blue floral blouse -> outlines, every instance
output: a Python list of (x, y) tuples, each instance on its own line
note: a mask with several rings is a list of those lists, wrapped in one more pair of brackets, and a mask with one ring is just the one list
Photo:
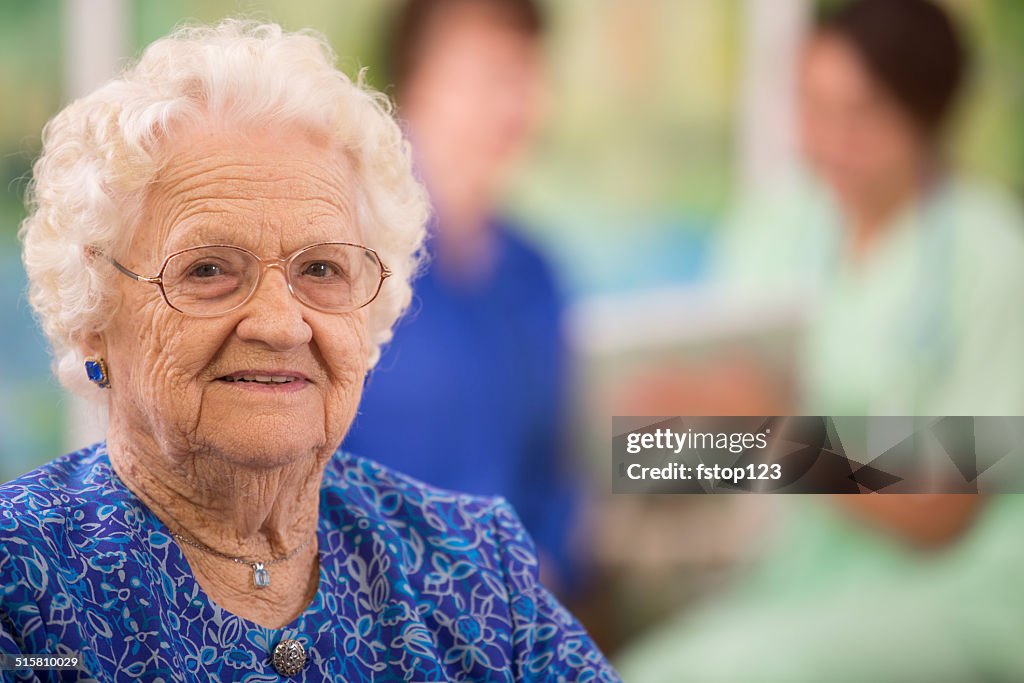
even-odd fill
[(103, 443), (60, 458), (0, 488), (0, 654), (80, 654), (83, 670), (3, 672), (4, 681), (283, 681), (271, 663), (271, 651), (283, 638), (300, 640), (309, 654), (305, 668), (287, 681), (618, 681), (618, 677), (578, 622), (539, 584), (534, 546), (510, 506), (502, 499), (471, 496), (434, 489), (374, 463), (339, 451), (326, 469), (322, 490), (319, 528), (320, 588), (309, 608), (283, 629), (264, 628), (214, 605), (195, 580), (180, 549), (163, 524), (118, 480)]

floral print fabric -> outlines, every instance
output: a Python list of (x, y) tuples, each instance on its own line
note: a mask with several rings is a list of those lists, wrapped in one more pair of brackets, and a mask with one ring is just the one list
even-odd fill
[(510, 506), (502, 499), (463, 495), (429, 487), (374, 463), (338, 451), (324, 474), (318, 532), (321, 584), (312, 604), (285, 629), (268, 629), (225, 611), (206, 597), (165, 525), (123, 485), (112, 469), (103, 443), (60, 458), (0, 488), (0, 653), (81, 654), (82, 670), (4, 672), (4, 681), (215, 681), (274, 682), (283, 680), (271, 665), (271, 651), (284, 638), (300, 639), (310, 655), (304, 670), (288, 681), (618, 681), (616, 675), (579, 623), (539, 584), (535, 548)]

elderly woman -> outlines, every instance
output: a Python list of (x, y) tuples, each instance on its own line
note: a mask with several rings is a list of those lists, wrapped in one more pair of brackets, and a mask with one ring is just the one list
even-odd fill
[(76, 655), (83, 680), (238, 680), (617, 680), (616, 676), (579, 624), (539, 585), (534, 547), (507, 502), (440, 491), (337, 449), (357, 409), (364, 379), (409, 297), (429, 207), (411, 169), (409, 150), (382, 97), (336, 71), (329, 47), (315, 35), (285, 33), (277, 26), (228, 21), (211, 28), (187, 28), (151, 45), (133, 69), (61, 112), (47, 127), (22, 237), (33, 305), (54, 348), (62, 382), (109, 406), (107, 441), (51, 462), (0, 490), (0, 653)]

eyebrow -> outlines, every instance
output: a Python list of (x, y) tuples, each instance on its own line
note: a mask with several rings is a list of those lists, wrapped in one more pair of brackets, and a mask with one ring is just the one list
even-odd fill
[[(226, 230), (221, 226), (208, 224), (205, 220), (199, 224), (178, 230), (173, 230), (163, 247), (163, 258), (172, 253), (186, 249), (203, 246), (222, 245), (241, 247), (256, 253), (260, 253), (260, 243), (263, 237), (262, 231)], [(326, 242), (362, 243), (362, 232), (356, 228), (350, 228), (340, 222), (333, 226), (305, 224), (301, 240), (289, 239), (299, 235), (298, 230), (283, 235), (285, 248), (281, 250), (283, 254), (291, 253), (311, 244)]]

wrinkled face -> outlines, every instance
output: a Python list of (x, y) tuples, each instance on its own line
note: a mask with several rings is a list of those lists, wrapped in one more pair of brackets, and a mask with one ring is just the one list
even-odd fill
[(800, 85), (800, 120), (803, 151), (810, 164), (843, 202), (849, 204), (872, 203), (878, 195), (885, 197), (892, 187), (904, 187), (908, 176), (916, 173), (926, 145), (923, 137), (910, 118), (888, 92), (875, 81), (853, 48), (843, 38), (820, 33), (811, 39), (804, 52)]
[[(269, 268), (253, 297), (241, 308), (217, 318), (191, 318), (167, 306), (157, 286), (116, 277), (123, 301), (98, 344), (109, 365), (111, 422), (117, 420), (133, 434), (151, 434), (163, 452), (221, 457), (245, 466), (272, 467), (338, 446), (349, 426), (359, 400), (368, 359), (367, 309), (335, 315), (308, 308), (291, 295), (282, 269)], [(344, 154), (322, 145), (301, 130), (261, 130), (247, 136), (232, 131), (195, 129), (178, 131), (167, 144), (168, 162), (148, 193), (131, 245), (117, 260), (141, 275), (155, 275), (168, 254), (197, 245), (222, 244), (241, 246), (262, 257), (284, 257), (309, 244), (327, 241), (363, 242), (355, 218), (352, 170)], [(227, 380), (271, 376), (284, 383)]]
[(510, 26), (492, 9), (473, 7), (472, 2), (454, 5), (447, 13), (435, 18), (435, 26), (427, 32), (422, 49), (403, 96), (403, 108), (413, 120), (417, 146), (443, 146), (450, 166), (454, 172), (491, 178), (500, 174), (518, 155), (532, 137), (544, 109), (544, 87), (540, 47), (535, 39)]

